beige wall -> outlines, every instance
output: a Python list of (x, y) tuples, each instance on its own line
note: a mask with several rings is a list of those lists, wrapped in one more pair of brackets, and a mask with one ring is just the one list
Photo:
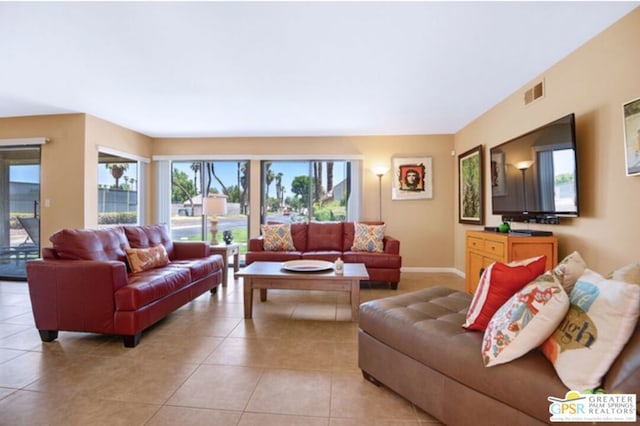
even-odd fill
[[(640, 228), (636, 226), (640, 203), (640, 177), (625, 177), (624, 139), (622, 121), (622, 104), (640, 96), (640, 49), (636, 46), (640, 36), (640, 7), (564, 59), (471, 123), (455, 135), (455, 151), (462, 152), (481, 143), (487, 154), (489, 148), (569, 113), (576, 113), (576, 130), (579, 147), (579, 166), (581, 217), (562, 220), (560, 225), (531, 225), (532, 228), (551, 230), (558, 237), (560, 258), (577, 249), (592, 269), (605, 274), (622, 264), (640, 260)], [(478, 227), (455, 224), (454, 228), (455, 250), (455, 268), (464, 271), (464, 232)], [(545, 82), (545, 97), (527, 106), (523, 103), (523, 91), (542, 78)], [(488, 216), (487, 225), (498, 225), (501, 217), (491, 215), (489, 167), (485, 163), (485, 200)]]
[[(635, 224), (637, 213), (640, 209), (640, 177), (625, 177), (621, 105), (640, 95), (640, 51), (635, 44), (640, 38), (640, 7), (531, 82), (544, 78), (546, 87), (545, 97), (527, 106), (523, 106), (523, 91), (529, 84), (500, 103), (454, 135), (349, 137), (153, 139), (97, 118), (83, 114), (74, 114), (0, 119), (0, 138), (46, 137), (51, 141), (42, 148), (42, 200), (50, 199), (50, 208), (42, 208), (42, 227), (43, 243), (55, 231), (64, 227), (93, 227), (97, 219), (97, 146), (101, 145), (138, 156), (226, 156), (258, 158), (262, 156), (301, 155), (307, 158), (345, 155), (363, 158), (363, 220), (378, 219), (378, 181), (370, 169), (383, 163), (389, 166), (393, 156), (433, 156), (434, 196), (433, 200), (391, 201), (391, 173), (383, 177), (383, 218), (388, 224), (388, 233), (400, 239), (404, 267), (409, 268), (455, 268), (464, 272), (464, 232), (479, 227), (458, 224), (457, 174), (456, 157), (450, 154), (454, 147), (457, 155), (479, 144), (484, 144), (486, 154), (489, 148), (569, 113), (575, 112), (580, 155), (579, 161), (581, 217), (563, 220), (560, 226), (536, 225), (536, 228), (552, 230), (559, 238), (560, 257), (578, 249), (592, 268), (604, 273), (622, 264), (639, 260), (640, 229)], [(149, 222), (155, 221), (154, 168), (152, 163), (148, 173)], [(487, 214), (491, 211), (488, 167), (485, 163), (485, 199)], [(259, 186), (257, 160), (253, 161), (252, 185)], [(487, 224), (498, 225), (500, 217), (488, 215)], [(260, 192), (254, 191), (252, 205), (256, 202)], [(257, 219), (252, 220), (254, 233)]]
[[(453, 242), (451, 234), (456, 217), (451, 211), (454, 195), (450, 178), (454, 174), (455, 160), (451, 155), (453, 144), (453, 135), (418, 136), (331, 137), (246, 138), (158, 139), (154, 140), (154, 155), (163, 156), (178, 155), (182, 157), (195, 156), (230, 156), (240, 159), (267, 156), (271, 159), (278, 156), (302, 156), (306, 158), (332, 156), (360, 156), (363, 160), (363, 203), (362, 220), (378, 220), (379, 202), (378, 180), (371, 169), (382, 164), (391, 167), (391, 157), (396, 156), (431, 156), (433, 163), (434, 185), (434, 196), (432, 200), (391, 201), (391, 172), (386, 173), (382, 181), (382, 216), (388, 227), (387, 233), (400, 239), (404, 267), (415, 268), (450, 268), (453, 263)], [(256, 160), (252, 166), (252, 205), (259, 204), (259, 168)], [(256, 214), (252, 219), (252, 235), (256, 235), (259, 218)]]
[(43, 247), (48, 245), (48, 237), (56, 231), (63, 228), (97, 227), (97, 214), (98, 144), (138, 156), (151, 157), (151, 139), (147, 137), (94, 117), (83, 114), (62, 114), (11, 118), (0, 118), (0, 138), (6, 139), (15, 138), (44, 137), (49, 141), (41, 148), (41, 239)]
[[(86, 137), (85, 141), (86, 153), (84, 161), (86, 171), (85, 175), (84, 190), (86, 195), (85, 204), (85, 215), (84, 219), (85, 227), (96, 227), (98, 214), (97, 210), (98, 202), (97, 198), (98, 176), (98, 158), (99, 148), (102, 147), (133, 156), (133, 158), (145, 158), (150, 160), (152, 156), (152, 138), (90, 115), (86, 115)], [(147, 206), (151, 201), (152, 188), (148, 186), (146, 191), (141, 191), (146, 197)], [(151, 182), (151, 167), (146, 167), (146, 175), (143, 181)], [(147, 217), (142, 219), (141, 223), (150, 223), (151, 213), (147, 211)]]
[[(85, 210), (85, 195), (84, 184), (85, 170), (84, 155), (85, 123), (84, 114), (70, 114), (66, 115), (49, 115), (15, 118), (0, 118), (0, 138), (16, 138), (45, 137), (49, 141), (41, 148), (41, 240), (44, 247), (47, 243), (49, 236), (58, 229), (66, 227), (74, 227), (83, 226)], [(49, 200), (49, 207), (46, 207), (45, 200)]]

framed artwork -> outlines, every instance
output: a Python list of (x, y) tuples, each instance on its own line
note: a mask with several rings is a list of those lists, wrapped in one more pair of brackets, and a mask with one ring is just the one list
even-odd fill
[(623, 105), (624, 125), (625, 146), (626, 176), (640, 175), (640, 98), (637, 98)]
[(506, 173), (505, 156), (504, 152), (499, 151), (491, 153), (491, 180), (492, 196), (507, 196)]
[(480, 225), (484, 224), (483, 169), (483, 153), (482, 144), (458, 156), (459, 178), (459, 223), (477, 224)]
[(392, 200), (433, 199), (433, 188), (432, 157), (393, 157), (392, 162), (393, 177), (392, 184)]

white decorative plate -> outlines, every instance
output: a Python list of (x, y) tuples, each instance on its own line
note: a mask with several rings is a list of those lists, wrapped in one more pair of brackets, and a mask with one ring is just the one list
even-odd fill
[(282, 265), (285, 270), (299, 272), (313, 272), (326, 270), (333, 269), (334, 265), (332, 262), (325, 261), (319, 260), (294, 260), (285, 262)]

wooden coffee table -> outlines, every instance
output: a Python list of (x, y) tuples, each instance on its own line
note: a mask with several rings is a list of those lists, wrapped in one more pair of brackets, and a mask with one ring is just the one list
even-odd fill
[(267, 297), (267, 289), (288, 289), (311, 290), (342, 291), (350, 292), (352, 315), (352, 321), (358, 321), (360, 282), (369, 278), (365, 265), (360, 263), (344, 263), (344, 274), (339, 275), (332, 269), (326, 271), (312, 272), (290, 272), (283, 269), (281, 262), (254, 262), (239, 271), (235, 276), (244, 278), (244, 316), (247, 320), (252, 318), (253, 297), (253, 289), (260, 289), (260, 299), (264, 302)]

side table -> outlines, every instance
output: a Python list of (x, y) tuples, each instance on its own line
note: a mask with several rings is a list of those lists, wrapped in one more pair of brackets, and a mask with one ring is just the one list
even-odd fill
[(228, 273), (229, 265), (229, 256), (233, 255), (233, 261), (234, 273), (239, 271), (239, 244), (219, 244), (217, 245), (210, 245), (210, 252), (214, 254), (220, 254), (223, 258), (223, 272), (222, 283), (223, 287), (227, 286)]

